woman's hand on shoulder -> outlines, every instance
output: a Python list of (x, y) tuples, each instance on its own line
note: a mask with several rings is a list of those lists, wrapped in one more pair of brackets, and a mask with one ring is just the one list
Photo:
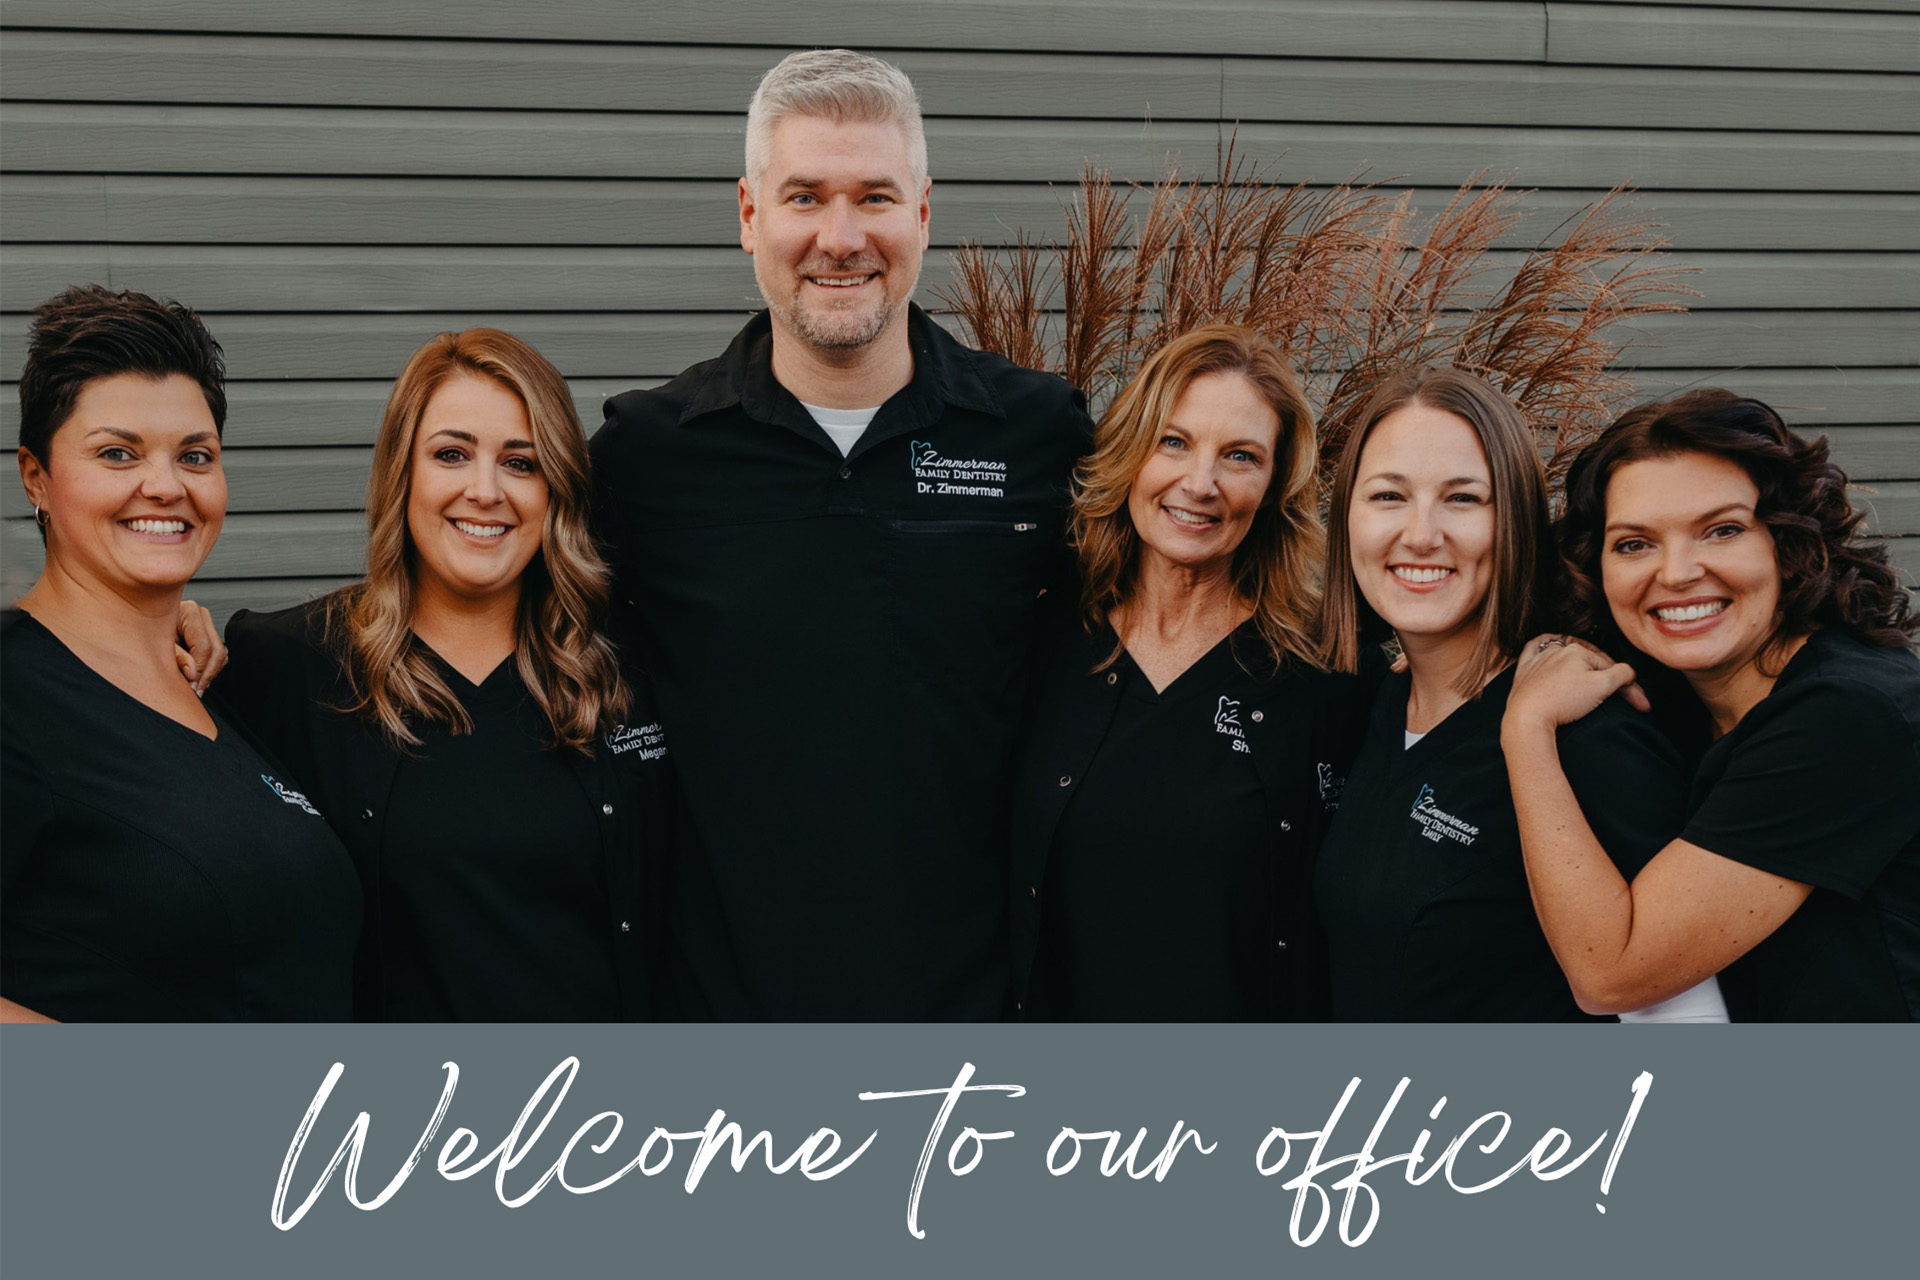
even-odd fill
[(179, 611), (178, 628), (179, 638), (175, 655), (182, 672), (197, 694), (202, 696), (228, 661), (227, 649), (213, 621), (209, 610), (191, 600), (182, 600)]
[(1650, 705), (1630, 666), (1616, 662), (1598, 648), (1573, 637), (1551, 634), (1534, 638), (1523, 647), (1503, 721), (1503, 737), (1514, 733), (1547, 732), (1587, 716), (1618, 691), (1636, 710), (1647, 711)]

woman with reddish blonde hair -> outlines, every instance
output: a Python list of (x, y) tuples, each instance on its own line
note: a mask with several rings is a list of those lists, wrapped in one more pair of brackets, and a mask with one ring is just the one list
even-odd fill
[(1317, 448), (1312, 410), (1272, 341), (1252, 329), (1216, 324), (1191, 331), (1154, 354), (1104, 415), (1077, 475), (1071, 530), (1084, 584), (1078, 601), (1063, 604), (1051, 660), (1043, 666), (1029, 749), (1016, 778), (1013, 829), (1013, 936), (1018, 1013), (1038, 1019), (1134, 1021), (1300, 1019), (1324, 1015), (1324, 979), (1306, 875), (1323, 816), (1332, 809), (1353, 745), (1341, 736), (1358, 722), (1359, 681), (1324, 674), (1312, 635), (1323, 534), (1315, 512)]
[(375, 1020), (612, 1020), (647, 1016), (653, 901), (642, 870), (668, 813), (665, 735), (601, 632), (610, 579), (588, 532), (589, 471), (586, 444), (565, 380), (543, 357), (511, 334), (483, 328), (439, 335), (414, 353), (391, 393), (372, 460), (367, 578), (303, 606), (269, 615), (236, 614), (227, 631), (231, 666), (214, 691), (281, 752), (351, 850), (365, 886), (368, 926), (358, 964), (358, 1016)]

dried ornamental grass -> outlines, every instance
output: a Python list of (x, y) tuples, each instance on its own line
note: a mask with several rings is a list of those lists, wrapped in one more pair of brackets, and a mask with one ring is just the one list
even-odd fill
[[(1407, 195), (1361, 180), (1319, 189), (1279, 185), (1228, 146), (1218, 160), (1219, 179), (1182, 180), (1174, 167), (1152, 187), (1116, 187), (1109, 173), (1089, 166), (1066, 213), (1067, 239), (1042, 245), (1021, 234), (1011, 247), (962, 244), (941, 301), (967, 326), (974, 344), (1068, 378), (1102, 406), (1163, 343), (1198, 324), (1241, 323), (1269, 334), (1304, 378), (1320, 410), (1323, 472), (1330, 467), (1371, 390), (1387, 374), (1406, 365), (1445, 363), (1485, 376), (1515, 400), (1540, 438), (1551, 476), (1557, 481), (1579, 448), (1631, 401), (1632, 383), (1615, 365), (1633, 333), (1623, 322), (1644, 314), (1683, 311), (1683, 268), (1664, 261), (1658, 223), (1638, 211), (1624, 187), (1613, 190), (1521, 254), (1493, 251), (1523, 218), (1522, 196), (1476, 173), (1432, 220), (1422, 224)], [(1133, 216), (1130, 202), (1145, 193), (1145, 213)]]

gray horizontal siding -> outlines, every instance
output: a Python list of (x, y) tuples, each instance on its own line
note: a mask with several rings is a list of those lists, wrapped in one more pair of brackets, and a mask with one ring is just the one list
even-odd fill
[[(796, 5), (779, 0), (746, 0), (726, 5), (632, 5), (619, 0), (580, 0), (531, 6), (512, 0), (470, 0), (459, 7), (458, 30), (469, 38), (691, 43), (850, 44), (862, 47), (1238, 54), (1279, 57), (1349, 57), (1706, 66), (1801, 67), (1895, 71), (1920, 70), (1912, 13), (1728, 9), (1709, 5), (1510, 4), (1452, 0), (1184, 0), (1179, 4), (1103, 4), (1093, 0), (946, 0), (934, 5), (825, 0)], [(201, 0), (158, 7), (140, 0), (105, 0), (77, 10), (64, 0), (12, 0), (7, 19), (15, 25), (297, 34), (438, 37), (448, 34), (447, 6), (434, 0), (324, 0), (293, 6), (258, 5), (250, 0)], [(1863, 11), (1893, 8), (1885, 4), (1861, 4)]]
[[(298, 297), (309, 310), (451, 311), (484, 309), (507, 297), (523, 310), (659, 310), (744, 312), (760, 306), (750, 258), (736, 248), (647, 248), (204, 246), (19, 245), (8, 252), (7, 273), (0, 280), (0, 310), (22, 311), (70, 284), (90, 281), (162, 295), (188, 297), (203, 311), (266, 311)], [(1672, 254), (1672, 261), (1699, 269), (1682, 282), (1699, 294), (1686, 300), (1694, 310), (1911, 308), (1920, 293), (1920, 254), (1695, 252)], [(950, 284), (949, 257), (936, 253), (925, 263), (921, 287), (933, 290)], [(1490, 269), (1479, 287), (1498, 288), (1509, 273)]]
[[(593, 313), (497, 312), (202, 314), (227, 351), (230, 370), (235, 378), (390, 378), (398, 374), (408, 354), (432, 333), (479, 324), (507, 329), (532, 343), (571, 376), (670, 375), (723, 349), (746, 316), (740, 313), (696, 312)], [(1802, 365), (1920, 366), (1920, 312), (1797, 311), (1793, 312), (1735, 311), (1702, 316), (1648, 315), (1614, 331), (1629, 344), (1624, 363), (1645, 369)], [(24, 319), (0, 317), (0, 367), (18, 369), (25, 356)]]
[[(1385, 123), (1446, 122), (1662, 129), (1681, 119), (1694, 128), (1905, 132), (1920, 115), (1920, 85), (1843, 72), (1666, 67), (1520, 66), (1490, 77), (1485, 65), (1374, 60), (1002, 53), (986, 63), (972, 52), (908, 50), (890, 54), (912, 78), (927, 112), (937, 116)], [(783, 48), (363, 40), (22, 31), (0, 46), (0, 73), (11, 97), (54, 101), (74, 97), (77, 85), (94, 101), (349, 107), (408, 107), (735, 114)]]
[[(1535, 190), (1505, 248), (1525, 248), (1616, 183), (1637, 183), (1699, 292), (1690, 315), (1646, 317), (1626, 333), (1640, 397), (1717, 383), (1769, 401), (1802, 428), (1825, 431), (1899, 562), (1920, 569), (1920, 32), (1920, 3), (1892, 0), (1634, 5), (1483, 0), (1036, 0), (707, 4), (617, 0), (315, 0), (295, 7), (236, 0), (7, 0), (0, 43), (0, 378), (17, 377), (27, 308), (67, 284), (87, 280), (175, 295), (203, 310), (231, 355), (230, 523), (194, 591), (218, 612), (290, 603), (360, 571), (366, 463), (390, 380), (416, 345), (436, 330), (493, 322), (526, 336), (562, 366), (589, 430), (605, 397), (716, 353), (755, 299), (733, 212), (745, 100), (761, 71), (793, 44), (849, 44), (891, 56), (915, 78), (929, 114), (935, 241), (922, 292), (947, 279), (946, 247), (1061, 233), (1061, 202), (1092, 157), (1127, 179), (1151, 179), (1174, 152), (1190, 173), (1210, 170), (1224, 139), (1291, 180), (1338, 181), (1358, 172), (1406, 184), (1429, 214), (1468, 176), (1483, 170)], [(40, 555), (16, 479), (0, 484), (0, 545), (8, 594), (30, 581)], [(17, 441), (17, 410), (4, 387), (0, 447)]]
[[(9, 242), (84, 240), (111, 244), (488, 244), (628, 246), (738, 246), (734, 181), (478, 178), (199, 176), (19, 172), (0, 185), (0, 208)], [(1640, 203), (1666, 223), (1677, 246), (1740, 250), (1920, 251), (1920, 194), (1786, 193), (1667, 191)], [(934, 187), (932, 233), (937, 247), (971, 240), (999, 243), (1021, 227), (1040, 237), (1064, 235), (1063, 202), (1075, 185), (942, 182)], [(1502, 244), (1530, 246), (1605, 190), (1532, 191), (1526, 198), (1527, 216)], [(1452, 189), (1406, 188), (1418, 210), (1443, 208)]]
[[(733, 117), (547, 112), (27, 103), (10, 107), (0, 122), (0, 145), (16, 170), (187, 173), (367, 174), (469, 176), (499, 172), (552, 177), (738, 177), (743, 126)], [(1363, 171), (1420, 185), (1443, 185), (1487, 168), (1522, 185), (1589, 188), (1598, 172), (1644, 188), (1920, 192), (1920, 139), (1903, 135), (1756, 131), (1731, 135), (1703, 130), (1526, 129), (1424, 124), (1379, 125), (1302, 123), (1241, 125), (1236, 133), (1244, 154), (1285, 155), (1293, 177), (1339, 182)], [(1190, 121), (1129, 122), (966, 118), (928, 120), (927, 135), (936, 180), (1073, 182), (1092, 159), (1126, 179), (1151, 180), (1172, 153), (1203, 167), (1227, 138), (1229, 125)]]

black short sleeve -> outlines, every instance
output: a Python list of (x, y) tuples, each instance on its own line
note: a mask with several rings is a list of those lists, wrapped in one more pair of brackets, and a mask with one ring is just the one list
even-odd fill
[(1724, 742), (1724, 769), (1706, 791), (1682, 837), (1699, 847), (1768, 872), (1859, 899), (1920, 829), (1920, 761), (1911, 727), (1887, 694), (1857, 680), (1841, 677), (1816, 677), (1781, 684), (1736, 727), (1737, 740)]
[(1679, 833), (1685, 822), (1686, 771), (1679, 753), (1648, 715), (1632, 710), (1616, 695), (1587, 717), (1561, 729), (1557, 744), (1564, 771), (1593, 833), (1623, 876), (1629, 881)]

